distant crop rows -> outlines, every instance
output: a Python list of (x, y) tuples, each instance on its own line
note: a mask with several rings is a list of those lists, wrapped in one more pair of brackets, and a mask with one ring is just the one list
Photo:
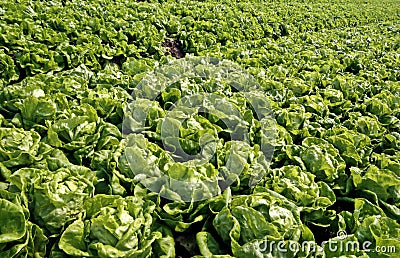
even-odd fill
[[(0, 4), (0, 257), (311, 257), (398, 257), (400, 252), (400, 5), (399, 0), (331, 1), (153, 1), (104, 0), (82, 1), (20, 1), (2, 0)], [(234, 62), (255, 78), (263, 92), (258, 97), (268, 101), (276, 123), (275, 130), (274, 153), (270, 162), (262, 161), (260, 123), (250, 102), (227, 82), (215, 80), (191, 80), (177, 82), (166, 89), (151, 103), (143, 132), (129, 137), (122, 135), (127, 103), (132, 103), (132, 93), (139, 91), (137, 85), (155, 68), (188, 58), (201, 56)], [(208, 134), (216, 138), (216, 151), (208, 163), (195, 170), (186, 170), (171, 158), (161, 141), (160, 127), (174, 102), (193, 93), (216, 93), (228, 99), (244, 118), (250, 145), (239, 143), (234, 151), (234, 141), (225, 136), (230, 132), (219, 117), (203, 114), (190, 115), (178, 129), (179, 142), (187, 153), (196, 154)], [(176, 179), (207, 180), (225, 171), (230, 155), (238, 156), (243, 171), (230, 186), (218, 188), (221, 194), (205, 200), (188, 202), (168, 200), (145, 188), (135, 175), (128, 158), (144, 155), (147, 159), (135, 159), (135, 168), (147, 174), (150, 165)], [(291, 244), (315, 243), (315, 249), (292, 249)], [(265, 171), (255, 186), (249, 187), (249, 180), (261, 171)], [(358, 248), (334, 248), (327, 243), (354, 246)], [(173, 191), (167, 193), (179, 199), (181, 194)]]

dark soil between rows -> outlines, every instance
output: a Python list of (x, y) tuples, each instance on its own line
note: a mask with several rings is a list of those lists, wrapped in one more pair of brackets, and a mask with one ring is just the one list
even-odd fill
[(185, 54), (183, 50), (183, 47), (180, 41), (172, 39), (166, 39), (162, 44), (163, 47), (167, 48), (168, 52), (165, 54), (170, 54), (174, 57), (180, 59), (178, 58), (182, 58), (186, 55)]

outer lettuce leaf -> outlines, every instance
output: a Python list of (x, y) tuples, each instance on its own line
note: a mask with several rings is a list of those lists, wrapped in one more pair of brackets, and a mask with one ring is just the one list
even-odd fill
[(55, 171), (51, 171), (43, 169), (24, 168), (14, 172), (10, 178), (10, 182), (21, 192), (21, 196), (31, 205), (29, 207), (32, 211), (32, 215), (39, 225), (44, 227), (52, 233), (59, 233), (65, 226), (65, 224), (74, 220), (78, 217), (79, 213), (83, 211), (84, 207), (84, 201), (88, 198), (92, 197), (94, 193), (94, 184), (95, 176), (94, 172), (85, 167), (73, 166), (66, 168), (61, 168)]
[(156, 224), (152, 217), (155, 207), (153, 202), (144, 200), (133, 196), (124, 198), (116, 196), (96, 195), (93, 199), (89, 199), (86, 203), (86, 213), (84, 217), (80, 218), (67, 227), (61, 237), (58, 245), (60, 249), (68, 255), (90, 257), (150, 257), (155, 254), (155, 250), (161, 252), (156, 255), (169, 255), (174, 256), (173, 241), (170, 236), (164, 234), (169, 231), (162, 232), (155, 230)]
[(400, 189), (400, 176), (394, 172), (388, 169), (380, 169), (374, 165), (370, 165), (367, 169), (363, 170), (356, 168), (352, 168), (351, 171), (353, 182), (356, 188), (356, 189), (369, 191), (375, 194), (377, 198), (383, 201), (394, 200), (396, 204), (398, 201), (399, 195), (398, 193)]
[[(270, 251), (274, 252), (277, 250), (262, 250), (261, 246), (265, 239), (272, 240), (293, 241), (314, 240), (312, 234), (309, 234), (309, 229), (300, 221), (300, 209), (293, 203), (289, 201), (284, 197), (271, 191), (267, 191), (262, 193), (256, 193), (249, 196), (234, 196), (230, 204), (221, 210), (216, 216), (213, 221), (213, 225), (219, 236), (226, 245), (230, 246), (234, 256), (265, 257)], [(204, 249), (204, 241), (201, 242), (204, 251), (203, 255), (213, 249), (212, 240), (208, 249)], [(286, 254), (289, 256), (294, 254)], [(263, 251), (268, 251), (264, 254)]]
[(339, 154), (338, 150), (329, 143), (324, 140), (311, 137), (305, 138), (302, 144), (306, 149), (301, 153), (301, 157), (309, 171), (314, 174), (319, 180), (323, 180), (328, 183), (333, 182), (341, 178), (346, 176), (344, 172), (346, 164)]
[(4, 49), (0, 49), (0, 75), (1, 73), (0, 82), (0, 87), (4, 85), (6, 85), (10, 82), (18, 79), (19, 77), (19, 72), (14, 63), (11, 57), (5, 53)]
[(0, 255), (3, 257), (44, 257), (46, 253), (46, 247), (48, 240), (40, 227), (29, 221), (29, 211), (24, 203), (20, 199), (19, 195), (2, 190), (0, 190), (0, 213), (2, 223), (0, 225)]
[(6, 167), (11, 168), (21, 166), (27, 166), (33, 163), (41, 158), (38, 154), (40, 145), (40, 137), (38, 133), (34, 131), (25, 131), (21, 129), (15, 128), (0, 128), (0, 162)]
[(359, 133), (355, 131), (349, 130), (345, 128), (333, 128), (328, 130), (325, 135), (330, 136), (326, 139), (336, 147), (339, 151), (341, 156), (346, 162), (346, 164), (356, 166), (358, 165), (363, 166), (369, 163), (369, 157), (371, 150), (371, 143), (370, 139), (367, 135)]
[(312, 207), (316, 208), (321, 207), (328, 207), (334, 203), (336, 199), (332, 190), (323, 181), (315, 182), (315, 175), (309, 172), (303, 171), (297, 166), (289, 165), (278, 169), (273, 169), (270, 173), (268, 177), (263, 180), (264, 182), (256, 187), (255, 192), (262, 192), (266, 189), (272, 190), (284, 196), (295, 203), (300, 207)]

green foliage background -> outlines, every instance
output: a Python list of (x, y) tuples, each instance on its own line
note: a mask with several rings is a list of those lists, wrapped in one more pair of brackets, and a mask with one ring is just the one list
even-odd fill
[[(0, 257), (172, 257), (176, 255), (204, 257), (340, 257), (398, 257), (400, 250), (400, 26), (400, 4), (398, 0), (334, 1), (165, 1), (52, 1), (2, 0), (0, 4)], [(242, 188), (240, 180), (221, 195), (206, 201), (185, 203), (167, 201), (149, 192), (129, 176), (121, 131), (123, 108), (134, 88), (147, 72), (172, 58), (163, 44), (167, 38), (180, 42), (185, 55), (208, 56), (231, 60), (239, 64), (256, 78), (271, 103), (278, 125), (278, 137), (271, 166), (265, 176), (253, 189)], [(374, 246), (395, 246), (398, 253), (377, 253), (360, 250), (352, 252), (334, 252), (320, 245), (322, 241), (371, 241)], [(279, 253), (276, 248), (269, 253), (260, 253), (259, 244), (266, 239), (290, 242), (316, 241), (319, 245), (317, 252)], [(343, 240), (334, 237), (339, 230), (345, 230), (350, 237)]]

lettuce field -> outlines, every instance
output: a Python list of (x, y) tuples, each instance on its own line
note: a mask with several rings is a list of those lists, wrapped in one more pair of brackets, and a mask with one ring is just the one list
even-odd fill
[(58, 0), (48, 1), (24, 0), (1, 0), (0, 5), (0, 257), (182, 257), (239, 257), (400, 257), (400, 0), (310, 1), (239, 1), (233, 0), (211, 1)]

